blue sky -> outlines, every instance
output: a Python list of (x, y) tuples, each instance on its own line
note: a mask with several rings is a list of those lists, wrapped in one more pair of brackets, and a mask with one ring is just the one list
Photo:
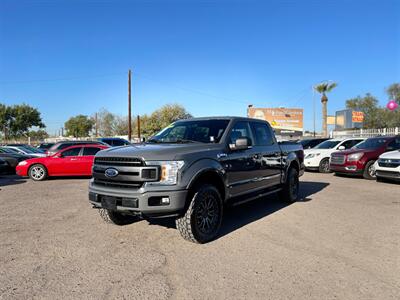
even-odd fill
[[(305, 108), (305, 129), (312, 129), (313, 118), (311, 85), (326, 79), (338, 81), (339, 86), (329, 97), (328, 110), (330, 114), (344, 107), (346, 99), (370, 92), (384, 105), (388, 100), (384, 90), (389, 84), (400, 81), (400, 1), (391, 0), (259, 1), (185, 1), (181, 0), (147, 1), (96, 1), (54, 0), (18, 1), (0, 0), (0, 102), (8, 104), (27, 103), (39, 108), (50, 133), (58, 130), (69, 117), (78, 114), (90, 115), (102, 108), (118, 114), (126, 114), (127, 100), (127, 69), (133, 70), (133, 114), (150, 113), (164, 103), (182, 103), (194, 116), (221, 115), (245, 115), (247, 104), (265, 107), (283, 106)], [(317, 98), (317, 130), (321, 128), (320, 115), (321, 106)]]

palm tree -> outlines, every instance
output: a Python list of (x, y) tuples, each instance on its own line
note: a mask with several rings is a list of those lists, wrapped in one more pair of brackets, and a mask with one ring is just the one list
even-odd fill
[(327, 105), (328, 99), (326, 95), (328, 93), (334, 89), (337, 85), (337, 83), (333, 82), (322, 82), (313, 87), (317, 92), (321, 94), (322, 111), (323, 119), (322, 123), (323, 125), (323, 133), (325, 137), (328, 135), (327, 128)]

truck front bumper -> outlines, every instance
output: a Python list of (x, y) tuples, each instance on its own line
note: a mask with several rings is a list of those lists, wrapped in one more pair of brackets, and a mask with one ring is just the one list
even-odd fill
[(96, 208), (102, 208), (127, 213), (138, 214), (150, 217), (162, 217), (179, 215), (184, 210), (188, 191), (188, 190), (139, 192), (139, 190), (135, 191), (108, 191), (101, 189), (97, 189), (92, 184), (89, 188), (89, 202)]

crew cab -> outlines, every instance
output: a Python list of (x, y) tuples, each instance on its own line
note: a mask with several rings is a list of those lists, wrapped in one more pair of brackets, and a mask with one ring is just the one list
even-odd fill
[(386, 152), (400, 149), (400, 136), (382, 136), (370, 138), (357, 145), (352, 149), (345, 151), (332, 153), (330, 165), (330, 170), (338, 174), (342, 174), (362, 176), (366, 179), (375, 179), (376, 177), (374, 164), (380, 155)]
[(184, 238), (193, 242), (204, 243), (216, 238), (220, 227), (225, 206), (237, 204), (273, 193), (279, 192), (283, 201), (294, 202), (299, 196), (299, 178), (304, 172), (302, 145), (285, 143), (281, 145), (277, 142), (271, 127), (267, 122), (255, 119), (235, 117), (214, 117), (212, 118), (198, 118), (178, 121), (165, 128), (146, 142), (141, 144), (107, 149), (97, 153), (93, 167), (93, 176), (89, 185), (89, 200), (93, 207), (99, 209), (100, 216), (107, 222), (119, 225), (132, 223), (141, 218), (172, 217), (176, 218), (176, 227)]
[(383, 181), (387, 179), (391, 180), (400, 181), (400, 150), (394, 150), (396, 151), (391, 151), (380, 155), (374, 166), (375, 168), (375, 174), (378, 181)]
[(28, 176), (35, 181), (40, 181), (44, 180), (48, 177), (63, 176), (91, 176), (92, 172), (92, 167), (95, 154), (99, 151), (108, 148), (108, 146), (93, 144), (79, 144), (81, 145), (70, 146), (50, 156), (25, 160), (19, 163), (16, 168), (16, 173), (21, 176)]
[(339, 150), (342, 151), (351, 148), (366, 139), (362, 138), (347, 138), (345, 139), (333, 139), (327, 140), (319, 144), (315, 147), (311, 149), (304, 150), (305, 160), (305, 168), (308, 170), (316, 170), (322, 173), (330, 173), (329, 165), (330, 157), (332, 153)]

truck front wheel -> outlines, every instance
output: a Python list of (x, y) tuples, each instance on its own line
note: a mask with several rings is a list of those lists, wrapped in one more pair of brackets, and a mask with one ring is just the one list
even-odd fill
[(176, 226), (183, 238), (195, 243), (205, 243), (212, 240), (216, 237), (221, 226), (223, 213), (223, 206), (221, 197), (216, 187), (208, 184), (203, 184), (196, 189), (194, 193), (188, 208), (183, 216), (177, 219), (176, 220)]
[(99, 213), (101, 217), (106, 223), (118, 225), (124, 225), (131, 224), (139, 220), (139, 217), (134, 215), (129, 215), (118, 212), (105, 209), (99, 209)]

